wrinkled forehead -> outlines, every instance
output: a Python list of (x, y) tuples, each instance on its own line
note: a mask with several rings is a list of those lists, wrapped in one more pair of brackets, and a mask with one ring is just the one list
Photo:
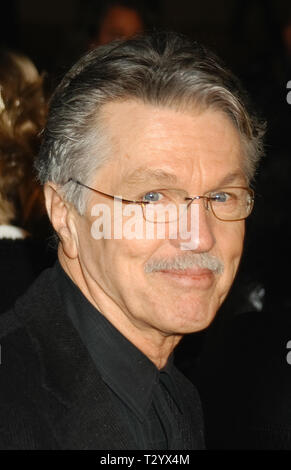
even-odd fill
[(112, 180), (120, 183), (122, 179), (137, 185), (147, 181), (160, 182), (163, 187), (188, 180), (190, 176), (195, 179), (195, 175), (204, 181), (208, 178), (226, 178), (230, 174), (244, 174), (243, 168), (245, 158), (239, 133), (230, 120), (224, 113), (212, 109), (202, 110), (198, 107), (182, 111), (143, 103), (139, 101), (129, 100), (110, 103), (104, 106), (102, 112), (105, 128), (108, 133), (111, 156), (106, 166)]

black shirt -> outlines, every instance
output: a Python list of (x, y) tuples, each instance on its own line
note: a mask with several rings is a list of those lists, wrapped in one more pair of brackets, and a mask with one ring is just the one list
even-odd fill
[(86, 298), (58, 264), (58, 277), (66, 311), (87, 348), (103, 380), (108, 387), (117, 413), (130, 431), (136, 443), (136, 448), (164, 450), (169, 449), (191, 449), (191, 441), (195, 442), (194, 431), (191, 427), (184, 405), (181, 392), (174, 379), (175, 369), (171, 356), (167, 364), (162, 370), (158, 370), (156, 366), (137, 348), (120, 333)]

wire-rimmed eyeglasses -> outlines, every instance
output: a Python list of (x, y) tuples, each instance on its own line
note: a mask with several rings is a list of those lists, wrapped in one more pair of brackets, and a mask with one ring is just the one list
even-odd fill
[(177, 221), (188, 209), (192, 202), (198, 200), (203, 200), (205, 209), (210, 210), (216, 218), (222, 221), (238, 221), (246, 219), (251, 213), (254, 205), (254, 191), (248, 187), (223, 187), (200, 196), (185, 196), (185, 191), (170, 189), (161, 189), (147, 192), (143, 197), (143, 200), (131, 200), (120, 197), (114, 196), (91, 187), (73, 178), (69, 178), (68, 182), (72, 182), (106, 197), (127, 204), (139, 204), (142, 208), (143, 216), (146, 221), (156, 223), (167, 223)]

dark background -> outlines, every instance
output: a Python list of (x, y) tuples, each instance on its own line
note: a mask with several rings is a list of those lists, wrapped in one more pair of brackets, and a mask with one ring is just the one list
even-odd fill
[[(232, 65), (238, 68), (247, 66), (250, 60), (255, 60), (259, 57), (272, 51), (280, 41), (280, 27), (290, 12), (290, 1), (286, 0), (196, 0), (167, 0), (153, 1), (149, 0), (145, 3), (156, 13), (156, 26), (177, 30), (192, 36), (212, 47)], [(76, 44), (84, 38), (87, 29), (93, 21), (94, 15), (98, 16), (98, 10), (104, 2), (89, 0), (52, 0), (48, 1), (28, 0), (11, 0), (1, 3), (1, 29), (0, 34), (1, 42), (21, 50), (32, 58), (40, 69), (53, 70), (57, 59), (58, 64), (63, 47), (70, 42)]]

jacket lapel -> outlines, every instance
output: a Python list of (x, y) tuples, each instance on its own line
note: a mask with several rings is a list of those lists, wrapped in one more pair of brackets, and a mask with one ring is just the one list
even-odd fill
[(120, 421), (110, 397), (109, 392), (101, 378), (87, 350), (70, 320), (64, 312), (59, 294), (55, 284), (54, 268), (43, 273), (24, 297), (16, 303), (15, 312), (24, 324), (38, 354), (41, 372), (41, 387), (45, 391), (39, 406), (57, 442), (61, 449), (134, 449), (135, 445), (133, 439)]

